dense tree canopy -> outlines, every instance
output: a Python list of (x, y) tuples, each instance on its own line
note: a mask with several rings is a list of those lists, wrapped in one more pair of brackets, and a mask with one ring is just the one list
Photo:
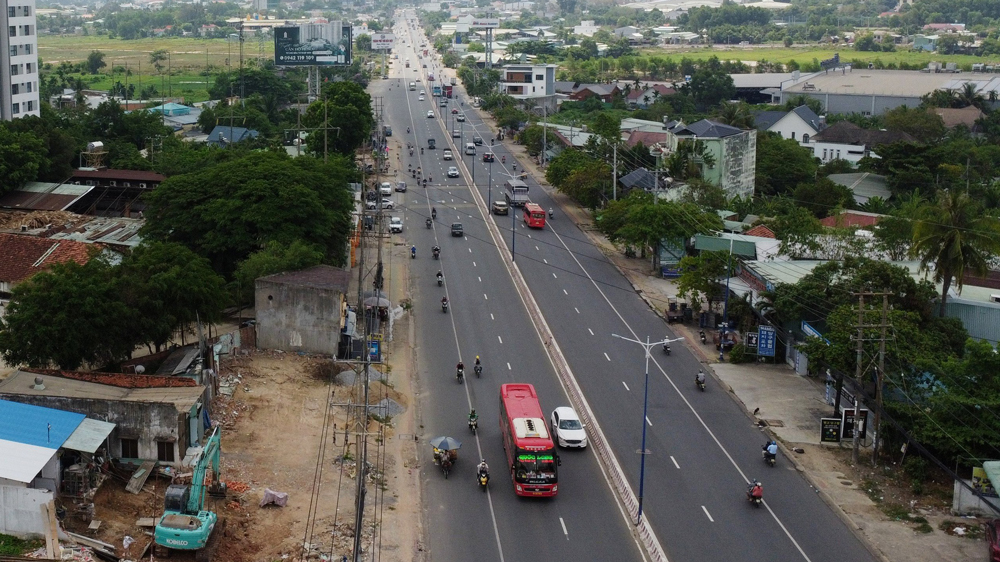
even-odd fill
[(258, 152), (241, 156), (214, 166), (169, 178), (148, 196), (147, 222), (144, 232), (151, 239), (178, 242), (209, 259), (216, 271), (228, 276), (235, 270), (238, 263), (271, 241), (288, 245), (300, 240), (320, 248), (327, 263), (343, 264), (353, 203), (346, 184), (354, 179), (354, 168), (348, 159), (332, 156), (328, 165), (311, 158), (290, 158), (282, 153)]

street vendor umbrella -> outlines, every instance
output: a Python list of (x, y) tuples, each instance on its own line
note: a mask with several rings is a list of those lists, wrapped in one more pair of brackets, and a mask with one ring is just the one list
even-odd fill
[(388, 308), (391, 304), (387, 296), (383, 291), (376, 290), (374, 291), (366, 291), (364, 294), (364, 305), (369, 307), (384, 308)]
[(441, 450), (456, 450), (461, 448), (461, 442), (454, 438), (446, 436), (442, 436), (431, 439), (430, 444), (434, 447)]

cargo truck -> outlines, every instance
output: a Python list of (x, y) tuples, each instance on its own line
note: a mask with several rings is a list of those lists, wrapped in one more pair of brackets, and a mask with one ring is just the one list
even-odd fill
[(529, 202), (528, 193), (528, 185), (519, 179), (510, 179), (505, 182), (505, 197), (509, 205), (513, 207), (520, 207)]

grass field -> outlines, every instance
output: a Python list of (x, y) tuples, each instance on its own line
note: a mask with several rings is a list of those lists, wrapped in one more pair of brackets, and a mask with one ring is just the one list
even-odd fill
[(793, 59), (801, 64), (816, 59), (820, 61), (832, 58), (838, 52), (842, 61), (847, 62), (858, 60), (866, 63), (880, 60), (884, 65), (905, 63), (910, 65), (923, 66), (932, 61), (945, 63), (952, 62), (970, 67), (973, 63), (1000, 64), (1000, 57), (979, 57), (968, 55), (941, 55), (934, 53), (902, 50), (894, 52), (867, 52), (855, 51), (849, 47), (838, 48), (795, 47), (787, 48), (779, 46), (735, 47), (727, 48), (715, 46), (711, 48), (705, 47), (691, 48), (641, 49), (643, 54), (651, 56), (669, 57), (677, 61), (685, 57), (694, 60), (704, 60), (714, 56), (722, 60), (737, 60), (749, 63), (764, 60), (785, 64)]
[[(215, 74), (225, 69), (230, 58), (233, 70), (239, 67), (239, 42), (228, 43), (226, 39), (208, 39), (188, 37), (158, 38), (127, 41), (100, 36), (62, 36), (40, 35), (38, 48), (41, 61), (55, 66), (64, 61), (74, 63), (84, 62), (93, 50), (104, 52), (107, 66), (97, 75), (84, 74), (79, 75), (91, 89), (108, 90), (116, 80), (136, 86), (137, 95), (145, 86), (153, 85), (164, 94), (171, 93), (174, 97), (183, 96), (185, 100), (191, 102), (207, 100), (206, 73), (210, 85)], [(273, 43), (265, 41), (261, 44), (255, 39), (244, 41), (244, 63), (262, 56), (269, 59), (273, 57)], [(162, 49), (170, 53), (169, 76), (164, 62), (163, 74), (158, 74), (150, 61), (150, 53)], [(125, 67), (130, 72), (126, 82)]]

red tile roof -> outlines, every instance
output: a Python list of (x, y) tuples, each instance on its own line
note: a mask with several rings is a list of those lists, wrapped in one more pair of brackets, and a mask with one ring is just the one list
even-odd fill
[(828, 227), (846, 228), (849, 227), (864, 227), (876, 225), (881, 217), (881, 215), (871, 213), (861, 213), (850, 211), (845, 211), (841, 214), (824, 218), (820, 222), (823, 226)]
[(662, 84), (655, 84), (652, 88), (656, 91), (662, 96), (672, 95), (677, 93), (676, 89), (668, 87)]
[(765, 225), (758, 225), (742, 233), (745, 235), (775, 239), (776, 237), (772, 230)]
[(667, 139), (667, 132), (639, 131), (632, 131), (629, 136), (626, 142), (627, 146), (634, 147), (641, 142), (646, 148), (651, 147), (658, 143), (665, 142)]
[(39, 272), (49, 268), (53, 264), (73, 261), (81, 265), (87, 263), (91, 257), (92, 245), (70, 240), (55, 240), (24, 235), (0, 233), (0, 282), (15, 284), (28, 278)]
[(24, 368), (22, 371), (77, 380), (87, 382), (102, 384), (124, 388), (164, 388), (193, 387), (199, 385), (193, 378), (182, 377), (94, 372), (64, 371), (30, 368)]

